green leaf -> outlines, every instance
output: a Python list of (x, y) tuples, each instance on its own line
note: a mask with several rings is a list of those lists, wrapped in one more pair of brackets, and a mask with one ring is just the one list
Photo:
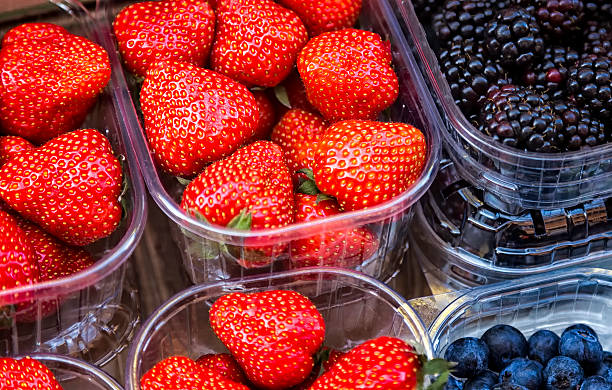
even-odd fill
[(187, 186), (191, 183), (191, 180), (180, 177), (176, 177), (177, 181), (182, 185), (186, 187)]
[(299, 186), (297, 190), (297, 192), (309, 195), (316, 195), (320, 194), (320, 192), (317, 187), (314, 181), (310, 180), (304, 180)]
[(437, 358), (428, 361), (424, 364), (422, 370), (425, 375), (435, 375), (442, 374), (449, 371), (455, 364), (439, 358)]
[(427, 390), (443, 390), (449, 378), (450, 372), (446, 371), (448, 372), (443, 373), (438, 376), (434, 382), (427, 387)]
[(424, 355), (420, 355), (419, 357), (422, 363), (422, 367), (419, 373), (418, 384), (419, 389), (422, 389), (426, 376), (437, 376), (435, 380), (428, 386), (426, 390), (442, 390), (449, 377), (451, 369), (455, 364), (439, 358), (428, 360)]
[(286, 89), (283, 85), (278, 85), (274, 88), (274, 92), (277, 99), (281, 104), (290, 109), (292, 108)]
[(228, 223), (227, 227), (239, 230), (251, 230), (252, 224), (252, 213), (246, 211), (247, 209), (245, 208)]
[(13, 326), (14, 317), (15, 313), (15, 306), (13, 305), (8, 305), (0, 307), (0, 329), (11, 329)]
[(188, 210), (187, 208), (187, 212), (197, 219), (199, 221), (203, 222), (208, 225), (212, 225), (211, 224), (203, 214), (198, 210), (193, 208), (189, 208)]
[(317, 196), (316, 202), (314, 203), (318, 204), (323, 201), (330, 200), (336, 200), (336, 198), (327, 194), (319, 193)]
[(186, 251), (191, 257), (195, 257), (201, 259), (208, 260), (212, 260), (218, 258), (220, 254), (224, 249), (224, 245), (211, 240), (206, 240), (202, 241), (194, 241), (187, 247)]
[(308, 168), (304, 168), (299, 170), (295, 173), (301, 173), (305, 175), (311, 180), (315, 181), (314, 175), (312, 169)]

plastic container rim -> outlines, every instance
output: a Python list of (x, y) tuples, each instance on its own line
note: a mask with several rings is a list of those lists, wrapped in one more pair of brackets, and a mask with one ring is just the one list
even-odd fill
[(143, 324), (134, 338), (131, 345), (126, 362), (126, 389), (138, 389), (140, 379), (137, 375), (140, 354), (143, 348), (148, 342), (148, 337), (157, 329), (160, 319), (170, 312), (174, 311), (177, 304), (190, 297), (210, 289), (226, 286), (238, 285), (304, 276), (319, 275), (325, 275), (347, 277), (370, 284), (379, 291), (387, 295), (397, 303), (396, 312), (411, 321), (418, 333), (415, 337), (419, 337), (425, 354), (430, 360), (433, 356), (433, 347), (427, 330), (421, 318), (407, 301), (403, 297), (383, 283), (364, 274), (355, 271), (334, 267), (312, 267), (280, 272), (269, 275), (252, 276), (241, 279), (233, 279), (205, 284), (195, 285), (176, 294), (156, 309)]

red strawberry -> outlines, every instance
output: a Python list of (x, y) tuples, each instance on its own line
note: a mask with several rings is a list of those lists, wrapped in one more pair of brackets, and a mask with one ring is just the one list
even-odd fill
[(138, 76), (144, 77), (147, 70), (150, 66), (161, 60), (169, 60), (185, 62), (198, 66), (205, 66), (213, 43), (215, 24), (215, 16), (213, 10), (206, 0), (165, 0), (163, 1), (149, 1), (132, 4), (121, 11), (115, 20), (113, 26), (119, 50), (128, 70)]
[(217, 373), (225, 378), (238, 383), (247, 384), (247, 380), (242, 370), (234, 358), (229, 354), (221, 353), (223, 354), (207, 354), (202, 356), (195, 361), (197, 363)]
[(294, 12), (279, 5), (270, 0), (217, 0), (217, 33), (211, 58), (212, 69), (247, 85), (254, 85), (271, 87), (277, 85), (291, 72), (299, 52), (306, 43), (308, 39), (306, 28), (300, 19)]
[(185, 63), (171, 62), (160, 62), (149, 69), (141, 91), (140, 99), (148, 140), (157, 163), (166, 171), (177, 176), (192, 176), (201, 172), (206, 165), (230, 154), (252, 137), (259, 122), (259, 113), (256, 100), (248, 89), (240, 84), (220, 74)]
[(324, 321), (317, 309), (306, 297), (296, 292), (276, 290), (249, 294), (235, 293), (220, 297), (210, 309), (210, 320), (213, 330), (237, 360), (252, 383), (259, 387), (267, 389), (283, 389), (300, 383), (310, 375), (314, 365), (313, 356), (321, 346), (325, 333)]
[[(39, 278), (39, 273), (36, 261), (36, 254), (31, 245), (30, 241), (23, 230), (19, 227), (17, 219), (4, 211), (0, 211), (0, 291), (22, 286), (34, 284), (38, 282)], [(7, 304), (10, 302), (2, 302), (2, 304)]]
[(16, 136), (0, 136), (0, 167), (10, 158), (24, 151), (31, 151), (35, 147), (29, 142), (23, 138)]
[[(359, 227), (333, 231), (322, 231), (318, 234), (291, 242), (291, 260), (296, 267), (316, 266), (335, 266), (353, 268), (372, 256), (378, 248), (378, 240), (367, 228)], [(331, 198), (318, 199), (318, 195), (299, 194), (295, 194), (296, 223), (306, 222), (339, 214), (341, 210), (335, 199)]]
[(210, 165), (195, 179), (189, 184), (183, 194), (181, 206), (186, 212), (205, 218), (209, 223), (226, 226), (243, 211), (251, 217), (250, 230), (269, 229), (285, 226), (293, 222), (292, 182), (288, 169), (285, 164), (280, 147), (269, 141), (258, 141), (237, 151), (226, 159), (218, 161)]
[(253, 141), (262, 140), (268, 138), (276, 122), (276, 110), (274, 104), (270, 99), (267, 91), (262, 90), (252, 91), (257, 102), (259, 111), (259, 120), (257, 128), (251, 139)]
[(401, 340), (389, 337), (381, 337), (362, 344), (345, 354), (332, 368), (317, 379), (310, 390), (369, 389), (391, 390), (396, 389), (416, 389), (418, 378), (418, 374), (421, 369), (421, 362), (413, 348)]
[(74, 245), (86, 245), (111, 234), (118, 225), (122, 214), (119, 198), (122, 187), (122, 173), (120, 163), (114, 155), (109, 140), (96, 130), (86, 129), (75, 131), (62, 135), (31, 151), (22, 153), (15, 158), (9, 160), (0, 170), (0, 196), (11, 208), (65, 242)]
[(322, 138), (327, 126), (326, 122), (319, 115), (298, 109), (291, 109), (281, 118), (274, 128), (271, 136), (271, 140), (281, 146), (289, 169), (294, 174), (299, 170), (305, 168), (312, 168), (315, 148), (318, 141)]
[(17, 360), (10, 358), (0, 358), (0, 389), (11, 390), (23, 389), (36, 390), (62, 390), (62, 388), (51, 371), (44, 365), (38, 361), (30, 358), (24, 358)]
[(301, 109), (308, 112), (317, 113), (317, 111), (308, 100), (304, 85), (297, 71), (293, 71), (285, 80), (275, 88), (275, 92), (277, 99), (284, 107), (296, 109)]
[(0, 124), (6, 133), (23, 137), (34, 143), (42, 143), (61, 134), (75, 129), (82, 123), (97, 97), (102, 91), (110, 78), (111, 70), (108, 55), (102, 47), (84, 38), (71, 34), (62, 27), (46, 23), (32, 23), (15, 27), (4, 36), (0, 53)]
[(328, 371), (342, 358), (347, 354), (345, 353), (335, 349), (329, 349), (329, 354), (327, 359), (323, 363), (323, 367), (324, 371)]
[(249, 390), (246, 386), (229, 380), (222, 377), (216, 373), (203, 367), (187, 357), (177, 356), (172, 356), (158, 363), (141, 378), (140, 384), (141, 390), (245, 390)]
[(386, 123), (370, 121), (343, 121), (330, 126), (318, 144), (315, 153), (313, 172), (320, 191), (336, 198), (343, 209), (349, 211), (375, 206), (403, 193), (419, 178), (424, 165), (427, 153), (425, 139), (421, 131), (410, 125), (399, 123)]
[(279, 0), (280, 4), (295, 11), (306, 26), (311, 37), (315, 37), (321, 33), (349, 28), (354, 26), (359, 16), (362, 4), (362, 0)]
[(327, 120), (334, 121), (353, 119), (374, 119), (397, 99), (399, 88), (398, 79), (391, 66), (391, 54), (389, 46), (383, 42), (377, 33), (353, 29), (346, 29), (339, 31), (324, 33), (310, 40), (299, 55), (297, 63), (299, 73), (304, 83), (308, 99), (314, 107), (320, 111)]

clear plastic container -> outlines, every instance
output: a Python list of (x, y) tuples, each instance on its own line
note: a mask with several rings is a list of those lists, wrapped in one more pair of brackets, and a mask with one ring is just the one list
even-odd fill
[(159, 308), (144, 324), (131, 345), (126, 368), (126, 389), (133, 390), (139, 389), (140, 378), (159, 361), (174, 355), (182, 355), (196, 359), (202, 354), (227, 352), (210, 327), (208, 312), (215, 300), (223, 295), (234, 292), (253, 292), (280, 289), (294, 290), (308, 297), (316, 306), (325, 320), (326, 334), (324, 345), (342, 350), (350, 349), (370, 339), (382, 336), (390, 336), (417, 343), (427, 357), (431, 357), (432, 351), (425, 327), (410, 305), (399, 295), (380, 282), (357, 272), (330, 267), (326, 268), (309, 268), (277, 273), (271, 276), (259, 276), (242, 279), (237, 279), (192, 287), (176, 295)]
[[(87, 248), (97, 261), (92, 267), (70, 277), (0, 292), (0, 301), (16, 303), (13, 294), (19, 294), (26, 302), (33, 299), (36, 311), (32, 322), (24, 322), (8, 312), (4, 312), (0, 328), (0, 356), (26, 355), (34, 352), (55, 353), (75, 356), (87, 361), (103, 364), (112, 358), (116, 352), (125, 347), (139, 316), (133, 308), (133, 298), (124, 286), (124, 278), (128, 259), (140, 238), (146, 221), (146, 201), (144, 184), (137, 169), (137, 163), (128, 145), (129, 139), (124, 134), (122, 116), (113, 91), (117, 89), (117, 80), (114, 76), (89, 114), (81, 128), (96, 128), (108, 137), (115, 152), (124, 162), (124, 173), (130, 186), (125, 196), (125, 214), (119, 227), (110, 237), (98, 241)], [(49, 22), (62, 25), (72, 32), (86, 37), (106, 47), (97, 30), (98, 23), (73, 1), (58, 1), (57, 6), (49, 3), (42, 5), (31, 13), (13, 12), (9, 14), (0, 14), (0, 36), (14, 26), (27, 22)], [(52, 315), (44, 316), (43, 309), (50, 305), (56, 305), (60, 308)], [(111, 52), (110, 57), (114, 70), (120, 66), (118, 58)]]
[(37, 360), (48, 367), (64, 390), (121, 390), (123, 389), (113, 378), (103, 371), (96, 367), (79, 360), (71, 358), (66, 356), (50, 354), (35, 354), (28, 356)]
[[(361, 27), (375, 31), (391, 42), (394, 66), (400, 80), (400, 95), (396, 103), (390, 109), (388, 117), (394, 121), (408, 122), (423, 130), (428, 146), (427, 161), (420, 179), (408, 190), (388, 203), (366, 210), (346, 213), (326, 219), (293, 225), (273, 230), (248, 232), (207, 225), (187, 215), (178, 207), (184, 187), (176, 179), (161, 172), (153, 162), (135, 105), (127, 90), (116, 94), (122, 104), (125, 117), (146, 184), (152, 197), (167, 216), (174, 222), (172, 234), (182, 252), (184, 265), (194, 283), (198, 283), (263, 273), (270, 274), (275, 271), (294, 268), (285, 253), (262, 268), (248, 269), (239, 266), (238, 261), (246, 248), (245, 241), (256, 239), (257, 245), (286, 248), (293, 240), (316, 236), (332, 231), (349, 231), (358, 226), (367, 226), (380, 241), (380, 246), (374, 255), (360, 264), (357, 269), (371, 276), (381, 279), (387, 279), (395, 273), (406, 251), (405, 239), (406, 231), (412, 216), (411, 207), (428, 188), (436, 173), (441, 145), (437, 129), (441, 127), (439, 115), (421, 76), (416, 69), (416, 63), (398, 26), (389, 3), (385, 0), (365, 0), (363, 4)], [(107, 18), (111, 21), (126, 3), (118, 0), (105, 1)], [(137, 86), (134, 79), (126, 73), (126, 78), (134, 97)], [(112, 29), (109, 22), (107, 29)]]
[(593, 268), (580, 268), (575, 270), (555, 273), (529, 278), (519, 282), (505, 283), (466, 291), (444, 308), (429, 328), (436, 356), (441, 356), (449, 344), (456, 339), (469, 336), (479, 337), (490, 327), (497, 324), (508, 324), (520, 329), (527, 338), (539, 329), (548, 329), (559, 334), (568, 326), (578, 323), (584, 323), (595, 329), (605, 351), (612, 349), (612, 328), (610, 324), (612, 317), (612, 271)]
[(497, 203), (504, 205), (504, 211), (513, 212), (516, 208), (531, 209), (547, 209), (571, 206), (599, 198), (606, 198), (612, 196), (612, 143), (581, 151), (553, 154), (526, 152), (511, 148), (495, 142), (489, 137), (482, 134), (468, 121), (454, 101), (448, 84), (440, 69), (436, 55), (428, 43), (427, 36), (415, 13), (410, 0), (391, 0), (395, 7), (400, 26), (405, 34), (410, 48), (414, 51), (421, 70), (428, 84), (441, 113), (446, 129), (442, 134), (445, 148), (456, 165), (460, 175), (485, 192), (486, 197)]

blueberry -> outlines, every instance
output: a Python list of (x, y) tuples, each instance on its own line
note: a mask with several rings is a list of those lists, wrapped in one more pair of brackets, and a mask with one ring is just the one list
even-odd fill
[(562, 338), (565, 333), (575, 329), (581, 331), (586, 332), (592, 335), (598, 340), (598, 336), (595, 330), (591, 327), (585, 324), (579, 323), (580, 324), (576, 324), (569, 327), (564, 330), (561, 336)]
[(544, 365), (552, 358), (558, 355), (559, 337), (555, 333), (548, 330), (539, 330), (530, 337), (528, 341), (529, 347), (528, 357), (533, 360), (537, 361)]
[(459, 379), (458, 379), (452, 375), (450, 375), (444, 387), (444, 390), (463, 390), (464, 388), (464, 383)]
[(580, 390), (612, 390), (612, 384), (606, 381), (603, 377), (599, 376), (592, 376), (585, 379), (580, 387)]
[(493, 390), (530, 390), (525, 387), (517, 384), (505, 382), (503, 383), (499, 383), (494, 386)]
[(584, 371), (578, 362), (566, 356), (557, 356), (550, 360), (544, 370), (544, 385), (546, 390), (575, 390), (582, 381), (584, 377)]
[(466, 382), (463, 390), (492, 390), (498, 381), (498, 374), (488, 369), (483, 371), (476, 376)]
[(599, 366), (597, 370), (595, 371), (595, 375), (603, 377), (606, 381), (612, 384), (612, 367), (608, 367), (603, 361)]
[(539, 362), (523, 358), (517, 358), (509, 362), (511, 363), (501, 371), (499, 378), (499, 382), (503, 383), (504, 382), (512, 383), (521, 385), (531, 390), (538, 390), (542, 383), (543, 379), (543, 366)]
[(586, 330), (576, 328), (569, 331), (564, 332), (560, 340), (559, 347), (559, 354), (565, 356), (569, 357), (579, 362), (586, 371), (595, 371), (603, 359), (603, 350), (601, 345), (595, 335)]
[(521, 332), (517, 329), (508, 325), (495, 325), (484, 333), (481, 339), (486, 343), (489, 349), (489, 367), (493, 370), (498, 372), (508, 365), (512, 359), (519, 357), (526, 357), (528, 353), (528, 346), (527, 341)]
[(458, 363), (452, 370), (454, 375), (461, 378), (471, 378), (488, 367), (488, 360), (489, 350), (486, 343), (479, 339), (471, 337), (466, 337), (454, 341), (447, 349), (445, 353), (444, 358), (448, 361)]

